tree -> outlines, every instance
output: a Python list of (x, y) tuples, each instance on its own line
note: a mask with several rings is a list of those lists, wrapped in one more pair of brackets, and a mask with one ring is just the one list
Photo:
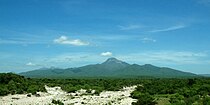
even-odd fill
[(3, 96), (9, 94), (9, 91), (6, 86), (2, 85), (0, 85), (0, 96)]
[(210, 97), (209, 96), (205, 96), (203, 99), (203, 105), (210, 105)]
[(134, 97), (138, 99), (139, 100), (135, 103), (132, 103), (132, 105), (153, 105), (157, 104), (157, 103), (154, 98), (150, 95), (148, 94), (150, 93), (141, 93), (135, 92), (132, 97)]

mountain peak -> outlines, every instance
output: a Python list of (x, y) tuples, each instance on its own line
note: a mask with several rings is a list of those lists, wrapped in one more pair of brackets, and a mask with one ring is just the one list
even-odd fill
[(110, 58), (108, 58), (103, 64), (118, 63), (122, 63), (124, 62), (113, 57)]
[(150, 64), (145, 64), (142, 66), (151, 67), (156, 67), (154, 65)]
[(100, 65), (104, 67), (108, 70), (118, 70), (128, 66), (130, 65), (127, 63), (112, 57), (110, 58), (109, 58), (104, 62)]

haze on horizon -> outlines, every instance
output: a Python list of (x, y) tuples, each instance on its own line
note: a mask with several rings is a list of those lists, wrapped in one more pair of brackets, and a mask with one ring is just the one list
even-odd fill
[(144, 64), (152, 64), (152, 65), (168, 67), (184, 71), (200, 74), (210, 74), (210, 8), (210, 0), (176, 0), (172, 1), (166, 0), (109, 0), (20, 0), (0, 0), (0, 72), (21, 72), (46, 67), (57, 67), (62, 68), (73, 67), (77, 67), (90, 64), (94, 64), (103, 62), (111, 56), (129, 63)]

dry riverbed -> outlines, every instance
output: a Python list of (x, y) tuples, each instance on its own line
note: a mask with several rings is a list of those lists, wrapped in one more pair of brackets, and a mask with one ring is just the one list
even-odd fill
[[(39, 96), (31, 95), (30, 97), (25, 94), (7, 95), (9, 96), (0, 97), (0, 105), (47, 105), (52, 104), (52, 100), (59, 100), (65, 104), (66, 105), (79, 105), (83, 104), (90, 105), (104, 105), (108, 104), (113, 105), (131, 105), (132, 102), (136, 102), (137, 100), (130, 97), (129, 97), (131, 92), (132, 92), (135, 90), (136, 86), (126, 87), (119, 91), (104, 91), (102, 92), (98, 95), (91, 94), (87, 94), (86, 90), (80, 89), (82, 90), (79, 90), (74, 93), (67, 93), (60, 89), (62, 88), (58, 87), (51, 87), (45, 86), (47, 93), (42, 92), (38, 92), (36, 93), (40, 95)], [(91, 92), (94, 93), (94, 90)]]

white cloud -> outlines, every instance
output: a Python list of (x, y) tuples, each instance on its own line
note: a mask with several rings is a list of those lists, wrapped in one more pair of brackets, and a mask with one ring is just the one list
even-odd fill
[(35, 66), (37, 65), (31, 62), (29, 62), (25, 64), (28, 66)]
[(137, 25), (133, 25), (123, 26), (119, 25), (118, 28), (119, 26), (120, 30), (132, 30), (142, 28), (144, 26)]
[(141, 39), (143, 43), (152, 42), (156, 42), (156, 40), (151, 38), (144, 38), (142, 39)]
[(128, 61), (132, 61), (134, 63), (139, 63), (146, 64), (144, 63), (157, 64), (171, 64), (175, 65), (179, 64), (201, 64), (206, 63), (206, 61), (205, 59), (208, 55), (204, 53), (189, 52), (183, 51), (184, 52), (180, 51), (152, 51), (148, 52), (145, 52), (132, 54), (122, 55), (118, 57), (120, 58), (124, 58), (128, 60)]
[(89, 45), (89, 42), (85, 42), (80, 40), (81, 39), (75, 39), (71, 40), (73, 39), (68, 39), (68, 37), (64, 36), (62, 36), (54, 40), (54, 43), (61, 44), (68, 44), (78, 46), (82, 46)]
[(103, 52), (102, 51), (101, 56), (112, 56), (112, 53), (110, 52)]
[(184, 25), (178, 25), (174, 26), (162, 29), (156, 29), (148, 32), (154, 32), (152, 33), (159, 32), (163, 32), (172, 31), (184, 28), (187, 26)]

